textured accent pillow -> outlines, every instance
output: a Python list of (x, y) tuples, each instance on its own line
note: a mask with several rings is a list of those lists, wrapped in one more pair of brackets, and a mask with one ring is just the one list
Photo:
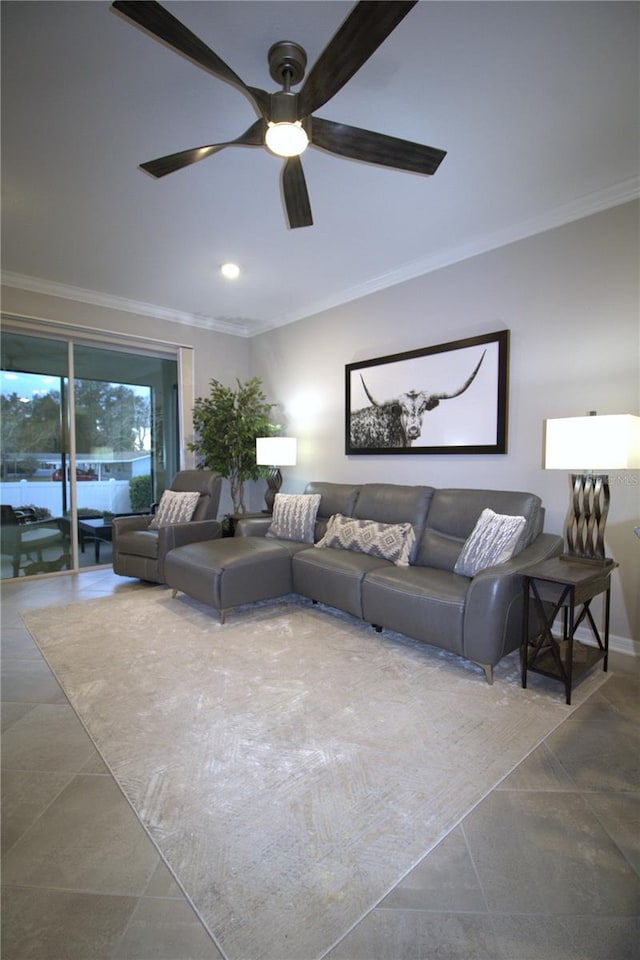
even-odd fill
[(194, 513), (200, 496), (199, 492), (177, 492), (166, 489), (162, 495), (158, 508), (149, 525), (148, 529), (157, 529), (172, 524), (181, 523), (190, 521)]
[(484, 508), (472, 532), (466, 541), (454, 566), (454, 572), (471, 578), (487, 567), (505, 562), (513, 556), (519, 538), (526, 521), (525, 517), (497, 514), (489, 508)]
[(274, 500), (272, 521), (265, 536), (301, 542), (313, 543), (314, 537), (316, 516), (321, 500), (321, 494), (283, 494), (277, 493)]
[(362, 520), (335, 513), (329, 520), (325, 535), (314, 545), (319, 548), (336, 547), (363, 553), (389, 560), (400, 566), (408, 566), (410, 553), (415, 541), (415, 534), (411, 523), (388, 524), (370, 520)]

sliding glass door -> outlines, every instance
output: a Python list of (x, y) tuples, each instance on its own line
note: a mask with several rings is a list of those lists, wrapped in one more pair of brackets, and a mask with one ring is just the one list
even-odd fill
[(2, 537), (2, 578), (20, 576), (111, 562), (111, 521), (114, 515), (149, 511), (179, 468), (177, 359), (113, 347), (42, 338), (11, 332), (2, 336), (2, 424), (1, 447)]

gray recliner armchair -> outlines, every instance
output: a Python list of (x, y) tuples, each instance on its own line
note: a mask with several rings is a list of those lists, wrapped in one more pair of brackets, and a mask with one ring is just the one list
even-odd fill
[(152, 515), (114, 518), (112, 536), (112, 560), (114, 572), (120, 575), (164, 584), (164, 561), (167, 554), (173, 548), (194, 542), (216, 539), (222, 535), (221, 523), (216, 519), (220, 499), (222, 478), (220, 474), (212, 471), (194, 470), (185, 470), (177, 473), (169, 489), (175, 492), (198, 492), (200, 496), (191, 520), (150, 529)]

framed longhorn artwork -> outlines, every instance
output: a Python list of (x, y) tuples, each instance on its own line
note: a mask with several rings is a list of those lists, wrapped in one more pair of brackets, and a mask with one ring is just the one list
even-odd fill
[(507, 448), (508, 366), (509, 330), (497, 332), (346, 365), (346, 454), (505, 454)]

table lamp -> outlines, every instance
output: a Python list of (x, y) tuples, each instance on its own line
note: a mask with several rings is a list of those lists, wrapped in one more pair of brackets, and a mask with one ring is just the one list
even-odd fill
[(565, 525), (566, 549), (565, 559), (604, 565), (610, 561), (605, 557), (604, 532), (610, 501), (609, 477), (605, 471), (640, 468), (640, 416), (612, 415), (597, 416), (594, 411), (589, 416), (552, 419), (546, 420), (545, 469), (562, 469), (576, 472), (570, 472), (570, 503)]
[(267, 477), (267, 490), (265, 494), (265, 500), (268, 513), (272, 512), (274, 499), (282, 484), (282, 476), (279, 467), (283, 466), (296, 465), (296, 451), (297, 443), (295, 438), (283, 437), (262, 437), (256, 439), (256, 465), (270, 467)]

